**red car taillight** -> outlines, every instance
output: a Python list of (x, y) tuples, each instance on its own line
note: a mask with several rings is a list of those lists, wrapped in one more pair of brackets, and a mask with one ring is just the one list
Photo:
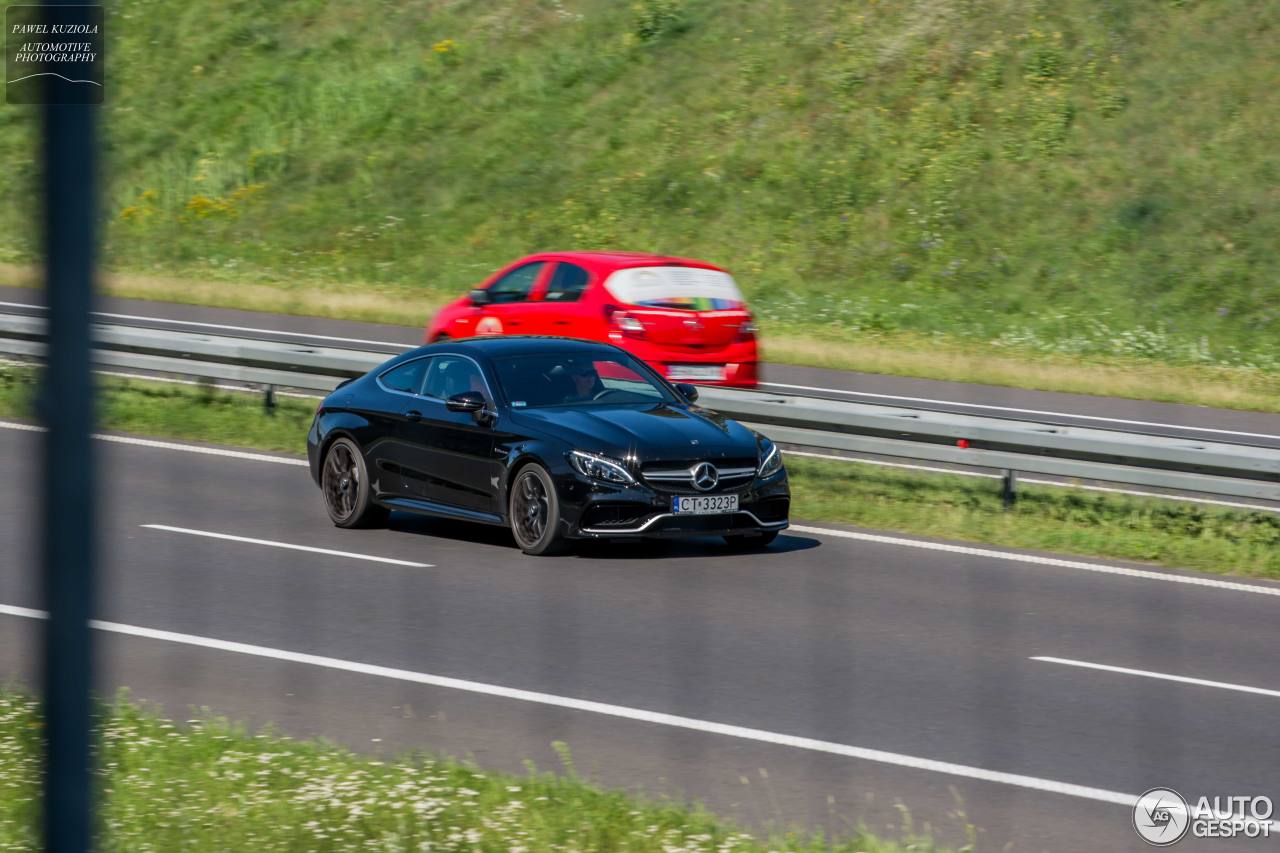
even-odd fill
[(610, 318), (615, 328), (627, 337), (638, 338), (644, 337), (646, 329), (643, 323), (637, 318), (628, 314), (623, 311), (616, 311), (612, 313)]
[(756, 336), (757, 328), (753, 320), (749, 318), (742, 322), (738, 329), (735, 341), (741, 343), (754, 341)]

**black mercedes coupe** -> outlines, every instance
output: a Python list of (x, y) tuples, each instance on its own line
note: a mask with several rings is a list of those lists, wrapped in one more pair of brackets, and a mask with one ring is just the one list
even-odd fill
[(341, 528), (384, 524), (391, 509), (509, 527), (524, 553), (540, 555), (562, 551), (569, 540), (720, 535), (733, 547), (764, 548), (788, 525), (790, 491), (780, 452), (768, 438), (696, 404), (697, 388), (683, 384), (673, 386), (642, 362), (613, 345), (559, 338), (510, 336), (467, 339), (421, 347), (394, 358), (360, 378), (343, 383), (321, 402), (308, 435), (309, 464), (332, 521)]

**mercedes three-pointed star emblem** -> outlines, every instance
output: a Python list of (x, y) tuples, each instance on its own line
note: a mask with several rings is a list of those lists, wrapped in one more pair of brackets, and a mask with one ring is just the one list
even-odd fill
[(692, 476), (692, 481), (694, 486), (701, 491), (709, 491), (717, 486), (719, 475), (718, 471), (713, 464), (706, 462), (701, 462), (693, 469)]

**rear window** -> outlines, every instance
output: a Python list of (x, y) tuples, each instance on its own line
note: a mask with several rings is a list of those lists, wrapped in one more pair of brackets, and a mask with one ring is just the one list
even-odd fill
[(745, 305), (743, 297), (732, 277), (726, 272), (699, 268), (674, 266), (656, 266), (624, 269), (612, 274), (604, 286), (620, 302), (636, 306), (697, 311), (743, 309)]

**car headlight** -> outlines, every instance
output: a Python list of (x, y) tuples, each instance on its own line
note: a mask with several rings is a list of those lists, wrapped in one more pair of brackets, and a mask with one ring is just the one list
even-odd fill
[(569, 452), (568, 457), (570, 463), (581, 474), (589, 478), (606, 482), (625, 484), (632, 484), (636, 482), (620, 461), (604, 456), (575, 450)]
[(758, 476), (762, 478), (767, 478), (779, 472), (783, 466), (782, 456), (777, 446), (771, 441), (763, 438), (760, 445), (762, 458)]

